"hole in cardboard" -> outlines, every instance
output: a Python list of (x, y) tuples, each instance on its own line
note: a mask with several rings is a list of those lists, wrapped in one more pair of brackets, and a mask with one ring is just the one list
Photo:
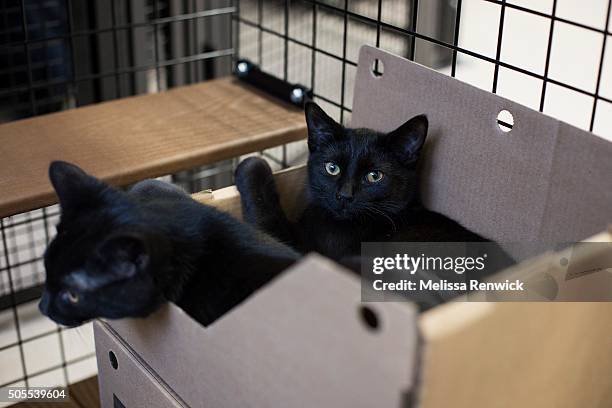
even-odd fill
[(377, 78), (381, 77), (384, 73), (384, 65), (381, 59), (375, 59), (372, 64), (371, 68), (371, 72), (374, 77)]
[(112, 368), (116, 370), (118, 367), (118, 361), (116, 356), (113, 351), (109, 351), (109, 358)]
[(501, 110), (503, 111), (500, 111), (497, 117), (497, 122), (499, 127), (502, 131), (506, 133), (511, 131), (514, 125), (514, 120), (513, 116), (510, 112), (506, 110)]
[(359, 313), (363, 323), (368, 329), (374, 331), (378, 331), (380, 325), (378, 316), (376, 312), (367, 306), (360, 306)]

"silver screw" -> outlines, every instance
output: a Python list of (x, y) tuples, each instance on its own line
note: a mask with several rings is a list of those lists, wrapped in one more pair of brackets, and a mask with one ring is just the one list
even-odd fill
[(294, 88), (291, 93), (290, 98), (293, 103), (301, 103), (303, 99), (304, 95), (304, 93), (302, 89), (300, 88)]
[(242, 74), (246, 73), (248, 70), (248, 64), (245, 62), (241, 62), (237, 64), (237, 71)]

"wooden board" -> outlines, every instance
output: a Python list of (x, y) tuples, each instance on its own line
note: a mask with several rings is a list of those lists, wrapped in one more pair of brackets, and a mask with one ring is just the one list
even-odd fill
[(95, 376), (70, 385), (69, 390), (71, 398), (80, 406), (86, 408), (95, 408), (100, 406), (100, 401), (98, 381), (98, 377)]
[(97, 408), (97, 406), (91, 407), (83, 407), (79, 405), (72, 400), (69, 400), (65, 402), (43, 402), (29, 401), (21, 402), (17, 404), (10, 406), (12, 408)]
[(279, 103), (231, 78), (225, 78), (174, 89), (164, 93), (132, 97), (0, 125), (0, 218), (55, 203), (56, 198), (47, 177), (48, 164), (53, 160), (63, 160), (75, 163), (94, 175), (116, 185), (126, 185), (142, 179), (168, 174), (304, 138), (307, 134), (303, 113), (298, 109)]

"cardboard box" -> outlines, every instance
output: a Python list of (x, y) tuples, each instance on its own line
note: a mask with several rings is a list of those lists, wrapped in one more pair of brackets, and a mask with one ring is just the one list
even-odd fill
[[(411, 303), (361, 303), (360, 279), (320, 256), (310, 255), (209, 327), (203, 328), (174, 305), (167, 305), (149, 318), (95, 323), (102, 406), (285, 407), (443, 407), (612, 407), (612, 303), (521, 302), (501, 303), (450, 302), (419, 315)], [(423, 200), (431, 208), (458, 220), (469, 228), (497, 241), (530, 244), (508, 247), (514, 256), (527, 261), (501, 273), (511, 277), (552, 279), (557, 300), (605, 299), (612, 290), (612, 270), (600, 268), (577, 280), (557, 261), (572, 249), (530, 257), (544, 249), (536, 243), (594, 240), (608, 244), (573, 249), (576, 265), (600, 264), (609, 260), (612, 234), (604, 231), (612, 213), (612, 144), (598, 137), (395, 56), (370, 47), (361, 48), (351, 124), (389, 131), (415, 114), (428, 113), (431, 125), (424, 170)], [(305, 170), (299, 167), (276, 175), (285, 209), (292, 215), (299, 214)], [(240, 217), (239, 197), (234, 187), (194, 196)], [(496, 118), (502, 108), (514, 114), (514, 128), (507, 134), (499, 129)], [(369, 72), (374, 58), (384, 62), (384, 75), (376, 78)], [(534, 291), (529, 299), (546, 300), (550, 293)], [(109, 351), (117, 356), (118, 369), (112, 368)]]

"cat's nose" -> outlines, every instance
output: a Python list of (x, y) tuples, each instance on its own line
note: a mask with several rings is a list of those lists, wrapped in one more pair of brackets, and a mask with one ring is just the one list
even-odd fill
[(339, 190), (336, 195), (336, 198), (341, 201), (348, 202), (352, 201), (353, 200), (354, 192), (354, 188), (352, 183), (350, 182), (345, 182)]
[(336, 197), (339, 201), (347, 202), (351, 202), (353, 200), (353, 196), (352, 192), (349, 192), (341, 190), (342, 191), (337, 192)]

